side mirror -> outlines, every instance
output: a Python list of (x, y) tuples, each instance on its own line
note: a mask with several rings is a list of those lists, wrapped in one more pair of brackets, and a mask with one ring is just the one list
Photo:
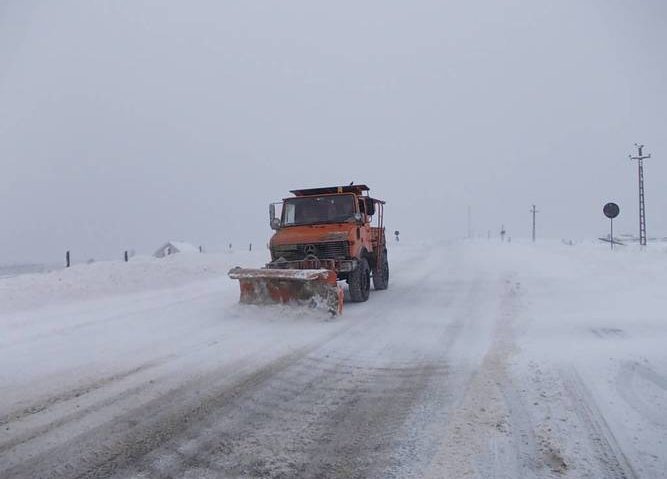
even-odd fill
[(367, 197), (361, 197), (358, 202), (359, 206), (359, 210), (363, 213), (365, 213), (369, 216), (373, 216), (375, 213), (375, 202), (371, 198)]
[(280, 227), (280, 219), (276, 217), (275, 204), (271, 204), (269, 205), (270, 227), (274, 230), (278, 230)]
[(365, 206), (367, 215), (372, 217), (375, 213), (375, 202), (370, 198), (366, 198), (365, 202), (366, 204)]

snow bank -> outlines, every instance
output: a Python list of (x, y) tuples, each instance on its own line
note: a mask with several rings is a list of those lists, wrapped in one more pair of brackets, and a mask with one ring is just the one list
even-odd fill
[(268, 256), (266, 251), (243, 251), (212, 254), (173, 255), (162, 259), (140, 256), (134, 257), (127, 263), (118, 261), (76, 265), (70, 268), (44, 273), (29, 274), (8, 278), (0, 278), (0, 313), (9, 312), (45, 306), (50, 304), (95, 299), (103, 297), (180, 286), (194, 281), (207, 279), (223, 275), (233, 266), (259, 267), (264, 264)]

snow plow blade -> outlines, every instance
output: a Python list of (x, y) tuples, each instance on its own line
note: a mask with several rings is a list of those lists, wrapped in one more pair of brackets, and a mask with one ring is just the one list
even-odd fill
[(230, 270), (228, 274), (233, 279), (238, 279), (240, 283), (240, 302), (246, 304), (303, 304), (313, 307), (323, 308), (335, 315), (341, 314), (343, 305), (343, 293), (337, 282), (337, 276), (334, 271), (323, 269), (311, 269), (307, 270), (291, 269), (246, 269), (237, 267)]

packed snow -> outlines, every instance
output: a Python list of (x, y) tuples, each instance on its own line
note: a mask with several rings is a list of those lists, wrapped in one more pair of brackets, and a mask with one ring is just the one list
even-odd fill
[(0, 279), (0, 478), (42, 477), (511, 477), (664, 477), (667, 465), (667, 297), (663, 292), (667, 279), (665, 246), (610, 248), (602, 243), (473, 241), (391, 244), (389, 291), (372, 292), (368, 303), (346, 303), (342, 317), (293, 306), (239, 306), (237, 283), (225, 275), (232, 266), (259, 267), (268, 259), (267, 251), (180, 255), (164, 258), (134, 257), (128, 262), (101, 262), (55, 271)]

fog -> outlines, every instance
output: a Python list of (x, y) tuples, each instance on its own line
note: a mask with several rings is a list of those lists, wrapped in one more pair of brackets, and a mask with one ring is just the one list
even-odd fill
[(0, 9), (0, 262), (60, 261), (67, 248), (76, 260), (119, 258), (125, 248), (148, 254), (169, 239), (184, 239), (212, 250), (266, 243), (269, 235), (267, 204), (286, 196), (292, 188), (354, 183), (368, 183), (374, 196), (387, 200), (386, 224), (407, 240), (465, 237), (469, 206), (474, 235), (498, 234), (502, 223), (514, 238), (530, 236), (530, 206), (538, 205), (538, 237), (575, 239), (594, 238), (609, 230), (601, 208), (606, 201), (617, 201), (622, 209), (614, 230), (635, 234), (637, 229), (636, 165), (627, 158), (638, 141), (654, 156), (645, 163), (648, 237), (667, 235), (666, 141), (667, 8), (662, 1), (406, 1), (327, 2), (177, 1), (3, 0)]

